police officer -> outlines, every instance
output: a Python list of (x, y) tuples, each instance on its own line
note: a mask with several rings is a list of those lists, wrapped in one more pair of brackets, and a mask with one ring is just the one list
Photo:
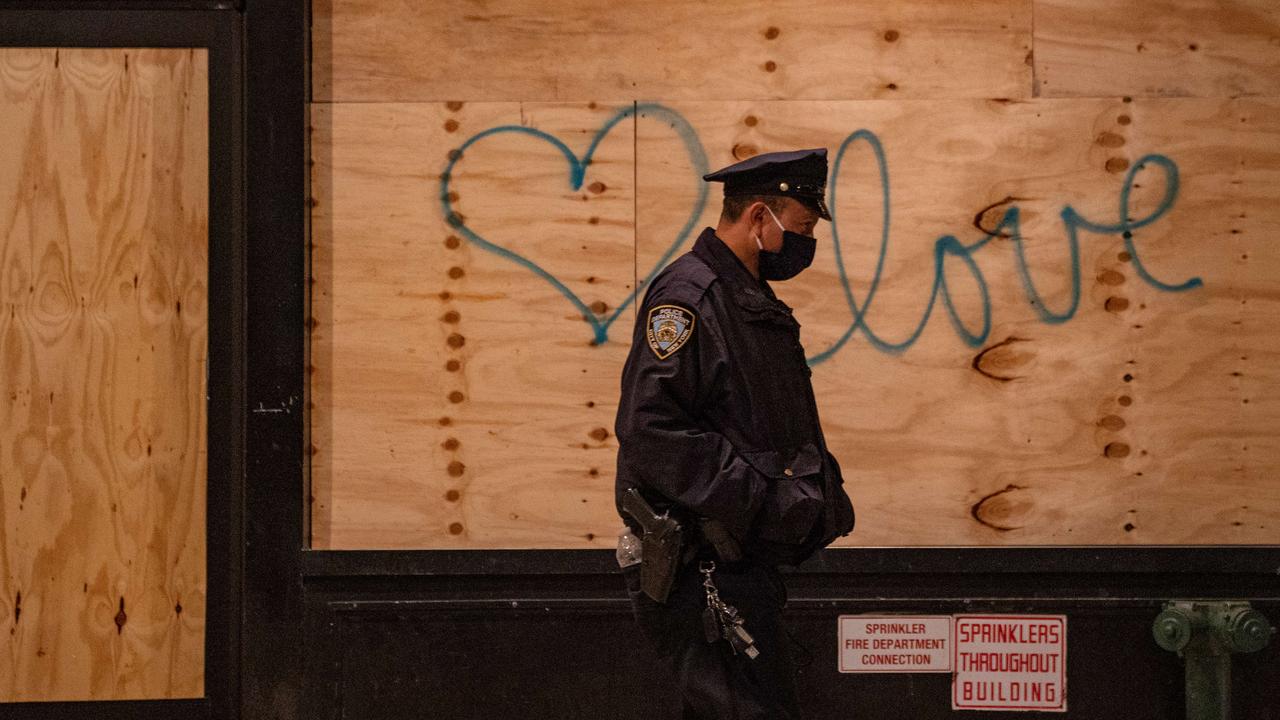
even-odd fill
[[(622, 506), (624, 497), (633, 487), (656, 512), (679, 520), (685, 544), (667, 597), (650, 598), (641, 587), (639, 565), (622, 569), (641, 630), (678, 679), (685, 718), (799, 718), (793, 670), (781, 614), (787, 595), (777, 565), (795, 565), (853, 528), (854, 517), (838, 465), (823, 437), (797, 321), (790, 307), (778, 299), (768, 283), (791, 279), (811, 264), (817, 244), (811, 233), (819, 219), (831, 220), (824, 198), (827, 169), (826, 149), (761, 154), (703, 177), (724, 184), (724, 207), (716, 229), (706, 228), (691, 249), (654, 278), (639, 309), (630, 352), (623, 371), (616, 429), (619, 446), (616, 489), (620, 514), (632, 534), (643, 535), (642, 523)], [(735, 619), (751, 643), (731, 637)], [(718, 602), (731, 612), (707, 609)]]

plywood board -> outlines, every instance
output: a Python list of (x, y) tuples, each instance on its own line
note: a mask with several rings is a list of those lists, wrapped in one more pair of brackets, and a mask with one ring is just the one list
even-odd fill
[(0, 630), (0, 702), (203, 697), (205, 615), (205, 391), (207, 328), (208, 137), (207, 52), (202, 49), (36, 49), (0, 48), (0, 235), (0, 375), (5, 401), (0, 407)]
[(1039, 97), (1141, 96), (1232, 97), (1251, 95), (1280, 96), (1280, 5), (1271, 0), (1036, 0), (1035, 5), (1035, 88)]
[(586, 0), (556, 0), (552, 2), (453, 0), (429, 3), (405, 3), (382, 0), (319, 0), (313, 7), (313, 76), (315, 99), (322, 102), (417, 101), (567, 101), (630, 102), (636, 99), (686, 100), (1025, 97), (1031, 93), (1031, 0), (988, 0), (960, 3), (909, 0), (890, 3), (800, 0), (693, 3), (672, 0), (604, 5)]
[[(569, 295), (613, 309), (719, 213), (697, 176), (757, 152), (820, 145), (833, 149), (836, 223), (820, 233), (820, 260), (801, 279), (779, 286), (804, 325), (825, 425), (860, 511), (860, 528), (845, 542), (858, 545), (969, 545), (1271, 542), (1280, 518), (1280, 498), (1268, 481), (1280, 465), (1278, 384), (1276, 250), (1264, 240), (1280, 223), (1273, 204), (1280, 112), (1271, 100), (1116, 100), (1029, 101), (674, 102), (629, 105), (381, 104), (317, 106), (315, 408), (316, 545), (320, 547), (602, 547), (612, 543), (612, 419), (629, 315), (608, 326), (583, 314)], [(565, 185), (565, 175), (595, 142), (601, 164), (582, 165), (581, 186)], [(944, 248), (945, 295), (936, 288), (938, 247)], [(546, 266), (564, 290), (509, 252)], [(444, 209), (439, 193), (458, 192)], [(450, 168), (449, 150), (466, 148)]]
[[(1266, 197), (1280, 156), (1280, 108), (1274, 100), (1107, 100), (1014, 102), (684, 103), (672, 107), (699, 132), (714, 169), (748, 153), (817, 145), (832, 147), (835, 224), (821, 232), (818, 261), (802, 278), (778, 286), (781, 295), (797, 308), (830, 443), (843, 462), (860, 518), (852, 543), (862, 545), (1214, 543), (1272, 543), (1280, 520), (1280, 497), (1271, 481), (1280, 465), (1273, 429), (1280, 424), (1280, 342), (1272, 331), (1280, 317), (1274, 234), (1280, 216)], [(682, 155), (678, 142), (640, 125), (640, 226), (698, 202), (657, 158)], [(943, 260), (947, 294), (934, 292), (938, 239), (950, 236), (969, 247), (981, 242), (1017, 206), (1026, 268), (1025, 281), (1010, 226), (972, 252), (972, 271), (957, 254)], [(1150, 224), (1131, 228), (1133, 248), (1126, 247), (1122, 229), (1105, 233), (1079, 228), (1075, 262), (1062, 212), (1068, 208), (1094, 224), (1120, 224), (1120, 196), (1133, 169), (1130, 215), (1137, 223), (1166, 207)], [(641, 271), (663, 242), (642, 232), (637, 254)], [(1201, 283), (1182, 292), (1156, 286), (1182, 284), (1193, 277)], [(712, 225), (719, 204), (710, 202), (700, 217)], [(1073, 302), (1073, 268), (1080, 274), (1079, 301)], [(949, 296), (957, 312), (954, 323), (945, 308)], [(855, 330), (853, 307), (866, 313)], [(887, 190), (890, 210), (887, 235), (884, 208)]]
[[(557, 106), (504, 103), (412, 105), (360, 104), (313, 107), (315, 149), (313, 384), (313, 543), (319, 547), (550, 547), (605, 543), (599, 521), (612, 511), (613, 419), (625, 347), (599, 340), (632, 322), (634, 281), (634, 120), (618, 115), (619, 108), (584, 104)], [(597, 132), (610, 119), (613, 131)]]

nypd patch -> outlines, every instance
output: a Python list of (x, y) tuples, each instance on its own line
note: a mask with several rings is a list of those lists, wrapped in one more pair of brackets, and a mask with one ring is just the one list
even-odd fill
[(689, 310), (673, 305), (658, 305), (649, 310), (647, 322), (647, 339), (649, 345), (659, 360), (668, 358), (683, 346), (692, 336), (696, 318)]

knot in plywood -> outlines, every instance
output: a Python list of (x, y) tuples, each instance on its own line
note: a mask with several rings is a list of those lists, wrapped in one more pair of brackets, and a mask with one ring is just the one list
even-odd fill
[(1024, 378), (1022, 374), (1034, 367), (1037, 353), (1027, 345), (1028, 339), (1011, 336), (984, 349), (975, 356), (971, 364), (973, 369), (986, 377), (1002, 382)]
[(1035, 504), (1026, 489), (1027, 487), (1009, 484), (1004, 488), (982, 498), (971, 507), (971, 516), (981, 524), (1001, 532), (1022, 529)]

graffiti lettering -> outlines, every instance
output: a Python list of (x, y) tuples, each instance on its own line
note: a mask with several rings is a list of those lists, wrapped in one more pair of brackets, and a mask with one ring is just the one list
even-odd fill
[[(441, 177), (439, 197), (446, 220), (473, 244), (518, 264), (550, 284), (576, 307), (591, 328), (595, 343), (607, 342), (609, 328), (672, 257), (686, 244), (707, 202), (708, 187), (699, 178), (708, 171), (706, 154), (695, 130), (677, 111), (658, 104), (638, 103), (617, 112), (598, 130), (582, 157), (553, 135), (529, 127), (508, 125), (491, 128), (469, 138), (452, 156)], [(695, 198), (686, 222), (643, 281), (607, 317), (597, 317), (571, 289), (537, 263), (514, 250), (487, 240), (471, 229), (453, 210), (449, 192), (454, 169), (469, 148), (487, 137), (505, 133), (521, 134), (556, 147), (567, 161), (570, 189), (580, 189), (599, 142), (623, 120), (636, 115), (665, 122), (675, 130), (686, 150), (697, 181)], [(829, 191), (833, 245), (840, 284), (853, 319), (836, 342), (809, 358), (810, 365), (818, 365), (838, 353), (859, 330), (873, 347), (883, 353), (900, 354), (917, 342), (940, 299), (955, 332), (968, 346), (979, 347), (989, 338), (993, 315), (987, 283), (973, 256), (998, 236), (1011, 240), (1018, 275), (1029, 302), (1044, 324), (1061, 324), (1073, 318), (1078, 310), (1081, 292), (1080, 231), (1122, 237), (1131, 264), (1139, 278), (1161, 291), (1180, 292), (1202, 286), (1202, 279), (1196, 276), (1178, 283), (1165, 282), (1153, 276), (1143, 263), (1135, 241), (1135, 232), (1161, 219), (1175, 204), (1179, 189), (1178, 167), (1172, 159), (1155, 153), (1142, 157), (1127, 172), (1120, 192), (1117, 221), (1104, 222), (1087, 219), (1069, 204), (1059, 212), (1069, 252), (1070, 296), (1061, 312), (1050, 309), (1030, 275), (1020, 224), (1019, 206), (1007, 206), (999, 223), (969, 245), (950, 234), (936, 238), (932, 255), (932, 283), (925, 309), (914, 329), (899, 341), (889, 341), (872, 329), (868, 317), (879, 287), (891, 237), (891, 185), (887, 160), (880, 140), (871, 130), (859, 129), (846, 137), (835, 154)], [(847, 152), (859, 142), (871, 149), (878, 169), (882, 217), (880, 245), (874, 273), (861, 303), (855, 296), (848, 277), (841, 247), (838, 205), (840, 171)], [(959, 262), (978, 286), (981, 314), (976, 328), (969, 327), (959, 315), (944, 273), (948, 262)], [(1162, 174), (1164, 193), (1156, 208), (1142, 218), (1131, 218), (1130, 202), (1137, 175), (1150, 167)]]
[[(1068, 204), (1060, 212), (1070, 254), (1071, 292), (1067, 306), (1061, 313), (1050, 310), (1031, 278), (1020, 227), (1020, 211), (1016, 204), (1007, 208), (1000, 222), (980, 239), (967, 245), (951, 235), (939, 237), (934, 243), (933, 262), (933, 280), (927, 305), (915, 329), (899, 342), (886, 341), (869, 326), (867, 316), (879, 285), (891, 238), (891, 203), (889, 170), (882, 144), (872, 131), (861, 129), (849, 135), (840, 145), (834, 160), (828, 204), (833, 214), (832, 226), (833, 242), (841, 285), (853, 319), (843, 335), (828, 348), (810, 358), (810, 365), (819, 364), (837, 353), (859, 329), (875, 348), (886, 353), (901, 353), (913, 345), (923, 332), (937, 300), (941, 298), (955, 332), (970, 347), (980, 347), (989, 337), (992, 311), (986, 280), (972, 256), (996, 237), (1009, 237), (1014, 248), (1017, 270), (1028, 300), (1044, 324), (1059, 324), (1071, 319), (1077, 312), (1081, 293), (1079, 235), (1081, 229), (1098, 234), (1122, 236), (1130, 259), (1139, 277), (1152, 286), (1167, 292), (1179, 292), (1202, 286), (1202, 279), (1194, 277), (1177, 284), (1166, 283), (1155, 278), (1143, 264), (1134, 240), (1134, 231), (1153, 223), (1165, 215), (1177, 199), (1179, 180), (1177, 164), (1163, 155), (1146, 155), (1130, 168), (1123, 182), (1119, 202), (1119, 220), (1114, 223), (1093, 222), (1085, 218)], [(856, 142), (866, 142), (876, 159), (882, 196), (882, 233), (877, 263), (864, 300), (860, 306), (850, 286), (841, 249), (837, 206), (839, 172), (846, 153)], [(974, 279), (981, 296), (981, 326), (977, 331), (970, 330), (960, 318), (946, 283), (945, 264), (949, 258), (957, 258)], [(1130, 198), (1137, 174), (1150, 166), (1163, 172), (1164, 194), (1156, 208), (1144, 218), (1130, 218)]]

